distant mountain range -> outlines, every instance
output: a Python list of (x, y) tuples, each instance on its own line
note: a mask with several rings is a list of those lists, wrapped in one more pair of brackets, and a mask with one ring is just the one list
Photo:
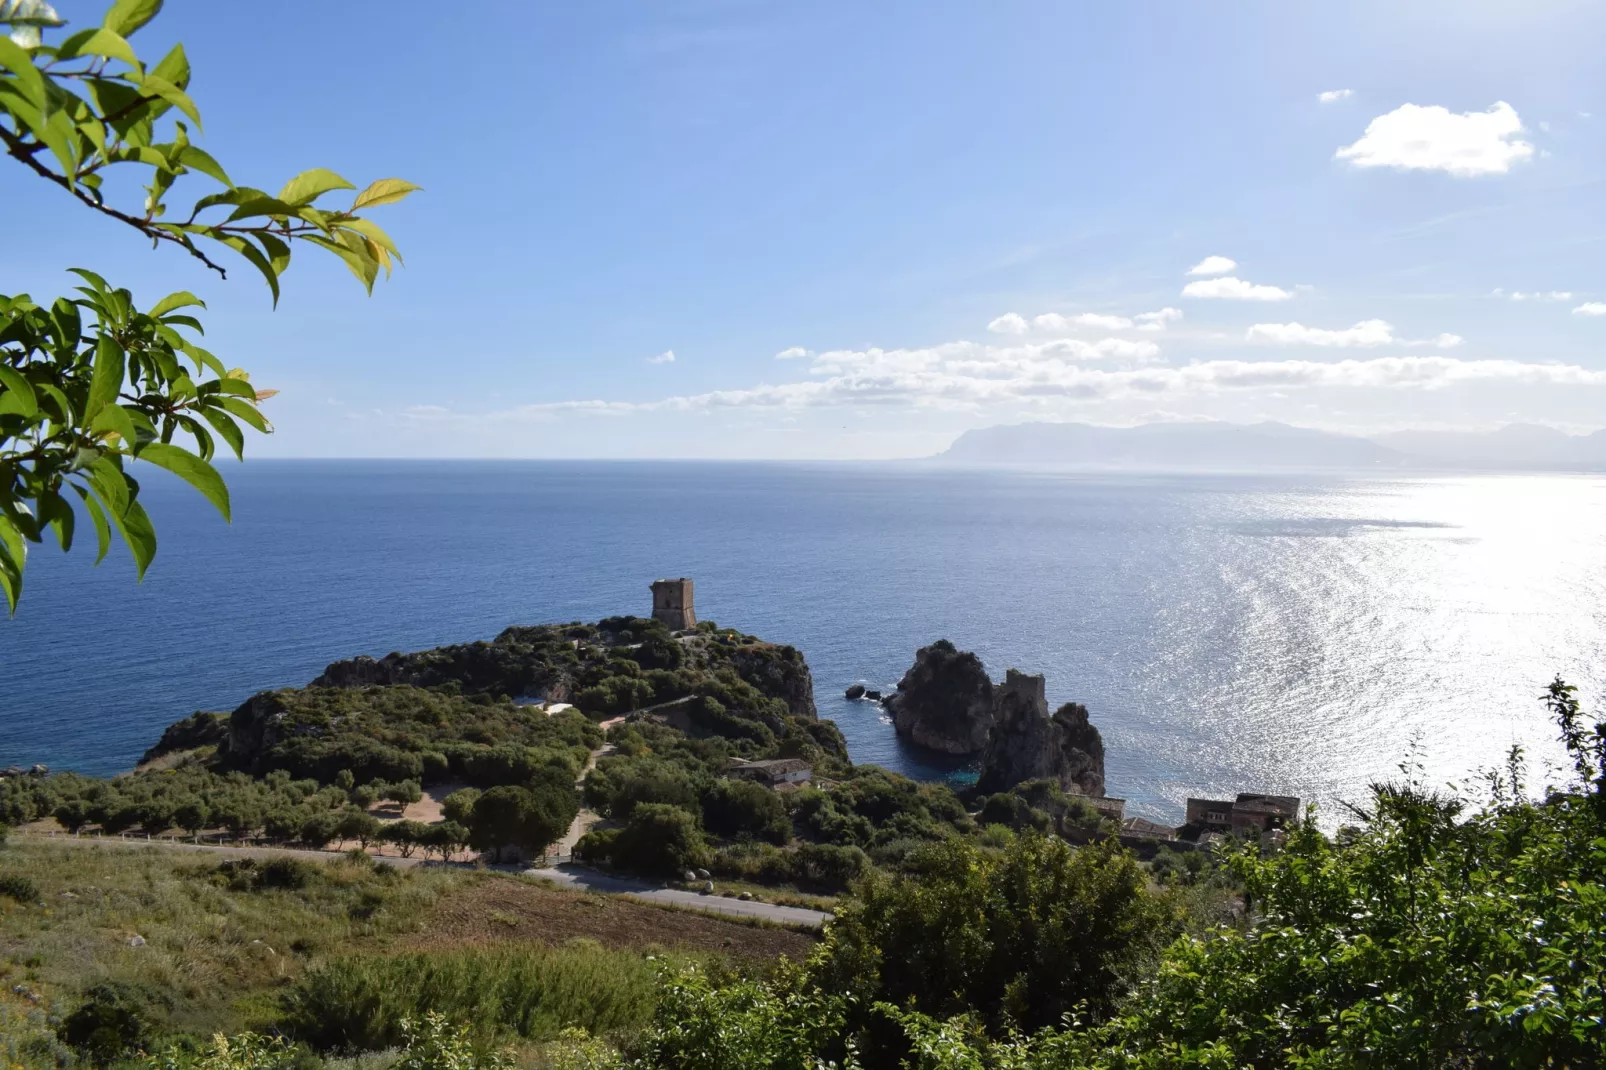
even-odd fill
[(963, 465), (1049, 465), (1124, 469), (1141, 468), (1233, 470), (1262, 469), (1462, 467), (1526, 470), (1606, 470), (1606, 430), (1579, 437), (1538, 425), (1510, 425), (1488, 433), (1405, 431), (1369, 438), (1332, 433), (1271, 422), (1243, 425), (1215, 422), (1149, 424), (1123, 428), (1077, 423), (1026, 423), (966, 431), (935, 461)]

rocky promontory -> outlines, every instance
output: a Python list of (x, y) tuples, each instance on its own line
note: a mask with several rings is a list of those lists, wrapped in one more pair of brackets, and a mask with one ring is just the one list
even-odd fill
[(1024, 781), (1049, 778), (1068, 791), (1101, 798), (1104, 793), (1104, 749), (1100, 735), (1083, 706), (1069, 702), (1050, 715), (1044, 678), (1009, 670), (1003, 683), (994, 686), (979, 658), (943, 639), (917, 651), (916, 660), (885, 703), (899, 735), (918, 745), (952, 755), (982, 755), (982, 770), (977, 788), (988, 793), (1005, 791)]
[(1066, 791), (1096, 797), (1104, 796), (1104, 749), (1098, 729), (1091, 724), (1086, 707), (1070, 702), (1049, 715), (1044, 676), (1023, 674), (1011, 669), (996, 690), (995, 721), (977, 787), (984, 793), (1005, 791), (1028, 780), (1051, 779)]
[(993, 686), (980, 659), (973, 653), (960, 651), (945, 638), (919, 650), (914, 663), (884, 703), (898, 734), (923, 747), (951, 755), (971, 755), (982, 751), (987, 745), (993, 722)]

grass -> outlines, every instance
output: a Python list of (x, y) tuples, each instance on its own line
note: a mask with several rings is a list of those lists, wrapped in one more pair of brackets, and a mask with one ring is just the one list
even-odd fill
[[(598, 894), (562, 890), (513, 876), (449, 867), (396, 868), (364, 859), (249, 861), (238, 855), (116, 843), (66, 842), (15, 835), (0, 851), (0, 877), (27, 875), (38, 895), (27, 903), (0, 896), (0, 1066), (68, 1066), (51, 1027), (98, 982), (119, 982), (135, 988), (167, 1031), (204, 1036), (277, 1026), (315, 993), (381, 993), (379, 1021), (392, 1021), (409, 1006), (437, 1005), (529, 1043), (545, 1040), (565, 1025), (581, 1025), (595, 1033), (621, 1034), (643, 1020), (652, 956), (693, 956), (765, 966), (783, 955), (800, 960), (816, 945), (813, 936)], [(494, 1017), (476, 999), (486, 986), (503, 996)], [(406, 977), (417, 974), (434, 987), (418, 987)]]
[(558, 948), (479, 948), (340, 959), (310, 970), (286, 996), (287, 1013), (280, 1023), (290, 1035), (324, 1051), (380, 1050), (401, 1042), (400, 1019), (433, 1010), (470, 1025), (473, 1032), (487, 1043), (511, 1037), (529, 1041), (552, 1040), (565, 1028), (578, 1026), (595, 1035), (630, 1033), (644, 1025), (656, 1007), (655, 967), (647, 957), (629, 952), (609, 951), (591, 941)]
[(42, 905), (0, 900), (0, 990), (23, 982), (46, 1003), (58, 1003), (97, 982), (111, 979), (135, 985), (155, 1002), (170, 1007), (170, 1022), (179, 1029), (236, 1031), (268, 1009), (264, 995), (294, 977), (313, 959), (359, 948), (380, 949), (419, 929), (429, 908), (458, 882), (455, 874), (445, 870), (408, 873), (340, 860), (309, 867), (313, 876), (301, 889), (239, 888), (219, 871), (219, 859), (160, 848), (94, 847), (47, 843), (16, 836), (0, 854), (0, 873), (26, 872), (38, 888)]

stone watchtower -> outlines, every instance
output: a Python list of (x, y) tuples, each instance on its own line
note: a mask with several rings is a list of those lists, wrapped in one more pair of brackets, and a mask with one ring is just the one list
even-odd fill
[(673, 631), (689, 630), (696, 627), (693, 593), (693, 582), (690, 578), (659, 579), (651, 584), (653, 599), (652, 618), (664, 623)]

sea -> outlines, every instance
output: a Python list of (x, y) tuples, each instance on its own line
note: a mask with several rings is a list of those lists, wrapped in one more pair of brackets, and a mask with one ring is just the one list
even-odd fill
[(819, 713), (840, 725), (853, 758), (926, 779), (967, 777), (974, 771), (903, 745), (878, 705), (843, 698), (852, 683), (890, 691), (921, 646), (943, 637), (978, 654), (996, 679), (1010, 668), (1046, 675), (1050, 703), (1083, 702), (1105, 739), (1108, 794), (1128, 799), (1128, 814), (1178, 822), (1186, 798), (1256, 791), (1299, 796), (1336, 821), (1378, 781), (1413, 775), (1477, 795), (1479, 774), (1523, 746), (1535, 785), (1560, 781), (1562, 755), (1539, 695), (1558, 673), (1576, 685), (1590, 710), (1606, 710), (1606, 478), (1596, 475), (1151, 475), (940, 469), (917, 465), (664, 462), (257, 461), (227, 466), (235, 517), (227, 525), (197, 493), (167, 477), (147, 479), (143, 497), (159, 531), (160, 551), (142, 585), (123, 551), (94, 566), (92, 531), (66, 556), (49, 543), (31, 554), (21, 609), (0, 627), (0, 766), (38, 763), (105, 776), (128, 770), (167, 724), (196, 710), (230, 710), (258, 690), (306, 684), (330, 661), (492, 637), (506, 626), (649, 613), (652, 579), (693, 577), (698, 616), (803, 650), (812, 669)]

